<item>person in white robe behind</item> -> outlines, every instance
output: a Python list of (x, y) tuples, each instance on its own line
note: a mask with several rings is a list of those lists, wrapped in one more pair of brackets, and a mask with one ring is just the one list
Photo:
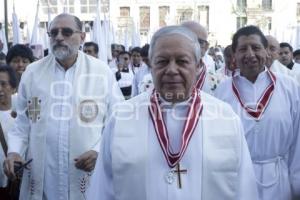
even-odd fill
[(187, 21), (180, 24), (183, 26), (189, 29), (195, 33), (197, 35), (198, 39), (198, 43), (200, 44), (201, 50), (201, 59), (202, 71), (199, 72), (196, 84), (196, 86), (198, 89), (208, 93), (209, 94), (213, 94), (219, 82), (218, 77), (216, 74), (215, 67), (215, 63), (213, 59), (207, 52), (207, 51), (209, 47), (209, 42), (207, 41), (208, 37), (208, 33), (205, 27), (194, 21)]
[(150, 44), (147, 44), (143, 46), (141, 50), (141, 54), (143, 61), (143, 65), (137, 73), (135, 73), (132, 85), (132, 97), (133, 97), (152, 88), (153, 90), (153, 84), (151, 72), (151, 68), (148, 57), (149, 45)]
[(267, 40), (259, 28), (252, 26), (248, 26), (240, 29), (233, 35), (232, 47), (236, 63), (240, 70), (236, 75), (220, 84), (215, 93), (216, 97), (230, 104), (234, 110), (240, 117), (242, 121), (252, 160), (255, 171), (259, 195), (259, 200), (288, 200), (300, 198), (300, 135), (300, 89), (297, 83), (291, 78), (280, 73), (275, 74), (269, 70), (265, 65), (267, 57)]
[(285, 74), (286, 75), (291, 75), (291, 70), (289, 69), (278, 61), (279, 57), (280, 46), (279, 43), (276, 38), (270, 35), (267, 35), (266, 37), (268, 44), (267, 48), (268, 54), (266, 61), (266, 67), (268, 67), (272, 72)]
[[(8, 66), (0, 66), (0, 122), (6, 144), (7, 142), (7, 136), (8, 132), (12, 127), (14, 123), (14, 119), (11, 115), (12, 100), (11, 96), (15, 91), (17, 87), (17, 77), (15, 72), (12, 67)], [(0, 196), (4, 198), (7, 193), (7, 189), (5, 188), (7, 185), (7, 179), (4, 173), (2, 164), (6, 156), (3, 147), (0, 143), (0, 164), (1, 162), (0, 169)]]
[(231, 45), (229, 45), (224, 48), (224, 60), (225, 64), (222, 68), (218, 69), (216, 73), (220, 80), (221, 81), (229, 77), (231, 77), (233, 76), (235, 71), (239, 69), (236, 68), (235, 62), (233, 56)]
[(11, 179), (15, 179), (14, 162), (18, 161), (23, 162), (33, 159), (28, 169), (24, 169), (20, 194), (20, 199), (68, 199), (73, 200), (85, 199), (85, 195), (89, 178), (95, 166), (101, 139), (103, 127), (113, 104), (123, 99), (120, 90), (110, 69), (105, 63), (80, 51), (79, 48), (85, 38), (85, 34), (82, 30), (82, 24), (77, 17), (69, 14), (64, 13), (55, 17), (49, 27), (49, 34), (51, 49), (51, 54), (27, 66), (26, 71), (23, 73), (18, 92), (17, 113), (16, 123), (8, 135), (8, 156), (4, 163), (6, 175)]
[(91, 180), (87, 200), (140, 200), (144, 199), (151, 200), (207, 200), (211, 199), (234, 200), (257, 200), (257, 192), (252, 165), (244, 136), (241, 122), (230, 106), (195, 88), (196, 76), (200, 69), (200, 47), (197, 41), (197, 36), (188, 29), (182, 26), (168, 26), (162, 28), (154, 34), (151, 41), (149, 55), (155, 89), (150, 93), (144, 93), (133, 98), (115, 108), (116, 112), (106, 129), (104, 134), (100, 152), (94, 173)]

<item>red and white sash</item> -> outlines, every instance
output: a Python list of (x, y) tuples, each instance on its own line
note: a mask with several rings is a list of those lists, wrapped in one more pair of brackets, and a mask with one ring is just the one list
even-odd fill
[(185, 152), (188, 146), (190, 140), (198, 123), (201, 113), (203, 109), (203, 105), (201, 104), (201, 100), (198, 89), (194, 89), (191, 100), (190, 99), (191, 104), (189, 108), (182, 134), (181, 139), (181, 144), (180, 151), (176, 153), (171, 152), (171, 148), (167, 129), (163, 118), (161, 109), (158, 98), (158, 94), (155, 89), (150, 99), (151, 104), (149, 107), (149, 111), (155, 130), (157, 137), (159, 142), (168, 164), (170, 168), (174, 167), (179, 163)]
[(204, 63), (203, 64), (202, 71), (201, 71), (198, 79), (196, 83), (196, 87), (197, 89), (202, 90), (202, 88), (204, 84), (206, 76), (206, 67)]
[(255, 109), (253, 109), (245, 105), (241, 98), (240, 94), (238, 90), (234, 81), (234, 78), (232, 78), (232, 87), (234, 94), (240, 103), (242, 107), (246, 110), (248, 114), (257, 120), (261, 120), (260, 119), (268, 104), (271, 98), (275, 88), (276, 78), (274, 74), (269, 70), (267, 70), (267, 72), (271, 80), (271, 84), (267, 87), (258, 101), (255, 107)]

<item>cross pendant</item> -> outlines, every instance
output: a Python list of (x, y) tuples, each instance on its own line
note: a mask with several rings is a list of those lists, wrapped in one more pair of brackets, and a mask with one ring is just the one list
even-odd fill
[(176, 169), (172, 172), (177, 173), (178, 186), (180, 190), (182, 188), (181, 177), (181, 173), (186, 174), (187, 173), (187, 169), (180, 169), (180, 164), (179, 162), (176, 166)]

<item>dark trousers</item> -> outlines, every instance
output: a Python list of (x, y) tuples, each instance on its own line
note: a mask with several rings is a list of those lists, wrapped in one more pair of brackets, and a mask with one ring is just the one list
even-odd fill
[(1, 188), (0, 186), (0, 199), (3, 200), (11, 200), (11, 199), (9, 195), (8, 190), (7, 188)]

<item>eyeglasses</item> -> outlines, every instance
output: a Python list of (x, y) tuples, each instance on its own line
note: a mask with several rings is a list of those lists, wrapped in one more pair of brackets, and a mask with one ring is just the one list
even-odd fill
[(198, 41), (202, 48), (202, 46), (208, 44), (208, 41), (198, 38)]
[(58, 35), (59, 31), (60, 30), (61, 30), (61, 34), (65, 37), (69, 37), (73, 35), (75, 33), (83, 33), (80, 31), (73, 30), (70, 28), (55, 28), (53, 29), (48, 32), (47, 32), (49, 37), (54, 38)]

